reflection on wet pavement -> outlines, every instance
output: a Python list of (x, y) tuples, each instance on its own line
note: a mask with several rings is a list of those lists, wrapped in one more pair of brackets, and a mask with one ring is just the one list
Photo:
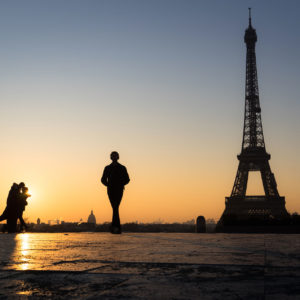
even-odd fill
[(1, 261), (0, 284), (4, 288), (0, 293), (2, 297), (17, 295), (47, 296), (56, 298), (73, 297), (85, 298), (100, 295), (105, 298), (123, 297), (127, 298), (170, 299), (188, 299), (192, 297), (219, 297), (231, 299), (232, 295), (242, 298), (288, 295), (292, 297), (300, 296), (299, 280), (300, 276), (300, 235), (252, 234), (174, 234), (170, 233), (144, 234), (126, 233), (118, 236), (105, 233), (25, 233), (16, 235), (0, 234), (1, 247), (0, 252)]
[(15, 257), (19, 257), (21, 262), (18, 266), (19, 269), (22, 270), (26, 270), (28, 269), (30, 265), (30, 261), (29, 257), (30, 253), (29, 244), (28, 239), (29, 241), (29, 234), (21, 234), (17, 236), (18, 245), (20, 245), (20, 250), (19, 250), (15, 253)]

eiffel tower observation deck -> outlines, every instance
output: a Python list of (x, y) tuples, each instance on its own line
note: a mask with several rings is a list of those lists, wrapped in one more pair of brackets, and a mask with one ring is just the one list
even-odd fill
[[(238, 156), (239, 164), (231, 195), (230, 197), (226, 197), (225, 204), (225, 209), (218, 224), (218, 227), (229, 225), (233, 225), (244, 224), (244, 225), (257, 223), (264, 224), (272, 223), (272, 220), (282, 221), (290, 216), (285, 207), (285, 197), (280, 196), (277, 188), (277, 184), (274, 175), (271, 170), (269, 163), (271, 156), (266, 151), (261, 116), (261, 110), (259, 96), (255, 48), (257, 40), (256, 30), (252, 27), (251, 10), (249, 7), (249, 25), (245, 32), (244, 39), (247, 48), (246, 61), (245, 109), (242, 147), (241, 152)], [(250, 171), (260, 171), (265, 195), (260, 195), (246, 196), (248, 177)]]

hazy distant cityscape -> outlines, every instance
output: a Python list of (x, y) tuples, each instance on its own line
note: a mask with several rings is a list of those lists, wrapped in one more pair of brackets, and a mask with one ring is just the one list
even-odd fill
[[(212, 233), (216, 232), (217, 221), (211, 218), (205, 220), (202, 216), (204, 223), (197, 227), (197, 220), (193, 219), (182, 222), (177, 222), (169, 223), (160, 218), (152, 222), (147, 223), (136, 221), (125, 223), (121, 226), (124, 232), (153, 232), (188, 233), (200, 232), (203, 233)], [(69, 222), (58, 218), (56, 219), (45, 221), (39, 218), (34, 222), (28, 222), (28, 232), (103, 232), (109, 232), (111, 222), (107, 221), (102, 223), (97, 223), (95, 215), (92, 213), (86, 218), (82, 218), (76, 222)], [(298, 232), (300, 224), (300, 215), (296, 212), (292, 214), (288, 224), (278, 224), (274, 230), (280, 231), (288, 233)], [(255, 232), (260, 232), (260, 224), (254, 224), (257, 228), (253, 227)], [(240, 232), (248, 232), (248, 227), (242, 227)], [(3, 224), (0, 224), (0, 231), (2, 230)], [(265, 226), (263, 230), (266, 230)]]
[[(59, 218), (45, 221), (39, 218), (34, 222), (28, 222), (28, 232), (85, 232), (89, 231), (96, 232), (108, 232), (111, 222), (107, 221), (108, 222), (98, 223), (96, 222), (96, 218), (92, 210), (91, 213), (85, 220), (82, 218), (77, 222), (70, 222), (63, 220)], [(178, 222), (168, 223), (163, 220), (159, 218), (158, 220), (148, 223), (140, 222), (136, 221), (125, 223), (122, 226), (123, 230), (129, 232), (177, 232), (182, 233), (187, 232), (196, 232), (196, 227), (197, 223), (195, 219), (188, 220), (183, 222)], [(215, 219), (207, 219), (205, 223), (206, 227), (205, 232), (214, 232), (216, 225)], [(2, 229), (3, 225), (2, 223), (0, 229)]]

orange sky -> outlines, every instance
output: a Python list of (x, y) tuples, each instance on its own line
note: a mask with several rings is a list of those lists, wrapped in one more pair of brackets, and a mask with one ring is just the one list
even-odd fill
[[(121, 162), (127, 166), (131, 181), (126, 188), (120, 210), (122, 222), (138, 221), (143, 222), (151, 222), (162, 218), (165, 222), (186, 221), (203, 214), (206, 218), (219, 218), (224, 208), (224, 197), (230, 195), (238, 163), (233, 154), (227, 153), (220, 156), (217, 150), (213, 151), (199, 147), (199, 152), (184, 150), (189, 145), (183, 145), (175, 150), (159, 148), (156, 152), (146, 153), (145, 149), (146, 145), (141, 145), (138, 150), (135, 146), (133, 151), (125, 148), (120, 150)], [(82, 155), (83, 151), (78, 146), (72, 154), (64, 156), (49, 152), (45, 152), (39, 157), (37, 152), (33, 158), (30, 153), (23, 153), (22, 157), (14, 157), (6, 162), (3, 167), (7, 170), (5, 178), (1, 177), (1, 200), (6, 198), (11, 182), (24, 180), (32, 192), (32, 196), (24, 215), (34, 222), (39, 217), (44, 221), (59, 218), (66, 221), (79, 221), (82, 217), (85, 221), (92, 208), (99, 223), (110, 220), (111, 210), (105, 187), (99, 182), (103, 167), (109, 162), (107, 148), (102, 153), (95, 150), (89, 151), (90, 157)], [(299, 209), (298, 199), (299, 193), (298, 189), (291, 190), (291, 184), (296, 184), (296, 179), (288, 180), (289, 176), (283, 172), (290, 169), (283, 166), (279, 172), (280, 163), (271, 163), (271, 166), (276, 176), (280, 193), (287, 197), (287, 208), (292, 212)], [(260, 194), (262, 186), (259, 174), (250, 173), (248, 193)], [(188, 152), (178, 160), (178, 154), (184, 151)], [(1, 208), (4, 209), (4, 201), (1, 201)]]

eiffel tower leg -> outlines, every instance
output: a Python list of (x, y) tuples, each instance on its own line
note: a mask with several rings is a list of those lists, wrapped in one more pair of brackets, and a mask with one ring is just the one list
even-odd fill
[[(222, 224), (225, 220), (227, 218), (234, 218), (239, 215), (240, 215), (240, 203), (239, 199), (241, 200), (245, 197), (247, 186), (249, 170), (249, 167), (247, 163), (243, 162), (240, 161), (237, 172), (233, 188), (231, 195), (231, 197), (227, 198), (226, 202), (226, 206), (224, 211), (220, 219), (219, 224)], [(232, 198), (236, 198), (233, 201)]]
[(247, 164), (243, 162), (240, 162), (238, 168), (237, 173), (232, 191), (231, 196), (245, 196), (246, 194), (246, 192), (248, 180), (249, 169)]
[(279, 197), (279, 194), (277, 188), (277, 184), (274, 175), (271, 171), (270, 166), (268, 161), (266, 161), (260, 166), (261, 176), (264, 188), (265, 194), (268, 197)]

